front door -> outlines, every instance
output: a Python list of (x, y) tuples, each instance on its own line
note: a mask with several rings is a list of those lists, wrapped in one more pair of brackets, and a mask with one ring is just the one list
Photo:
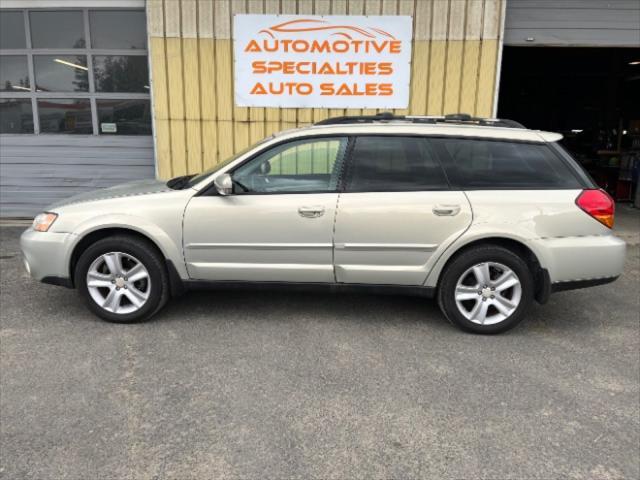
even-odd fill
[(192, 279), (230, 281), (334, 282), (333, 259), (333, 230), (338, 193), (337, 186), (348, 139), (341, 137), (324, 137), (293, 141), (269, 148), (230, 172), (234, 181), (234, 193), (227, 196), (216, 195), (195, 197), (188, 204), (184, 219), (184, 253), (189, 274)]
[(450, 190), (446, 177), (426, 137), (362, 136), (356, 138), (349, 164), (344, 193), (340, 195), (335, 230), (335, 273), (338, 282), (349, 283), (403, 285), (422, 285), (439, 252), (461, 235), (470, 224), (472, 216), (469, 203), (463, 192)]

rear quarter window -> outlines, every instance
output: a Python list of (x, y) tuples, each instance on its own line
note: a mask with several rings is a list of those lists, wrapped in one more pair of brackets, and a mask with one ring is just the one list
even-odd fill
[(432, 139), (438, 151), (446, 172), (452, 185), (465, 189), (575, 189), (582, 188), (582, 184), (570, 166), (546, 144), (527, 143), (477, 139), (447, 138)]

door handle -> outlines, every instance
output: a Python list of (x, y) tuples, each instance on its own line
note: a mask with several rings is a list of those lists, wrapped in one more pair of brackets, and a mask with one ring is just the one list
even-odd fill
[(320, 206), (312, 206), (304, 207), (298, 207), (298, 212), (300, 216), (307, 218), (316, 218), (320, 217), (324, 215), (325, 211), (324, 207)]
[(461, 209), (460, 205), (435, 205), (432, 210), (435, 215), (440, 216), (454, 216), (459, 213)]

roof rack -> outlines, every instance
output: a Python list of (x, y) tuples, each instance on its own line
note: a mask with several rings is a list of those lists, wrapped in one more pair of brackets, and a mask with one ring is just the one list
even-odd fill
[(440, 123), (457, 124), (470, 124), (474, 125), (526, 129), (523, 125), (516, 121), (507, 119), (487, 118), (474, 117), (468, 114), (462, 113), (450, 114), (442, 116), (399, 116), (395, 115), (391, 112), (382, 112), (374, 115), (350, 116), (345, 116), (329, 118), (315, 123), (314, 125), (329, 125), (352, 124), (374, 123), (405, 122), (420, 124), (436, 124)]

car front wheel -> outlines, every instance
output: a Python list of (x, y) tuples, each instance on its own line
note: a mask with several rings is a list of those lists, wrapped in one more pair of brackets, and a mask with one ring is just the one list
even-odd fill
[(519, 256), (510, 250), (500, 246), (491, 246), (487, 245), (470, 249), (456, 257), (444, 272), (439, 289), (439, 303), (444, 314), (450, 321), (466, 331), (491, 334), (502, 332), (512, 328), (520, 322), (533, 300), (533, 278), (527, 263)]
[(79, 258), (75, 271), (75, 283), (91, 311), (107, 321), (119, 323), (132, 323), (148, 319), (162, 307), (169, 297), (169, 287), (162, 258), (152, 245), (138, 238), (127, 236), (112, 236), (98, 241), (86, 249)]

